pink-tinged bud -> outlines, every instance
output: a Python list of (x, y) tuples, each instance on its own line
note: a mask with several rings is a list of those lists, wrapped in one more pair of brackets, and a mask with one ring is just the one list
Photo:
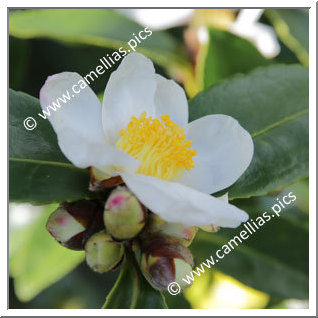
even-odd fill
[(102, 208), (96, 201), (90, 201), (82, 200), (70, 203), (65, 202), (61, 204), (58, 209), (53, 212), (48, 219), (46, 226), (46, 228), (51, 235), (63, 246), (74, 250), (83, 250), (85, 242), (87, 238), (87, 229), (90, 229), (91, 235), (95, 231), (90, 227), (99, 214), (100, 223), (102, 224), (101, 214)]
[(166, 291), (170, 283), (174, 282), (178, 283), (182, 290), (189, 286), (191, 286), (181, 279), (186, 277), (186, 275), (189, 275), (193, 266), (193, 258), (191, 252), (184, 246), (174, 239), (165, 237), (157, 237), (147, 242), (148, 243), (142, 249), (140, 264), (141, 269), (143, 274), (153, 288), (163, 291)]
[(159, 216), (153, 213), (149, 213), (149, 220), (147, 226), (147, 232), (151, 234), (151, 233), (158, 234), (165, 236), (170, 236), (174, 238), (178, 239), (179, 242), (185, 246), (189, 246), (194, 238), (197, 232), (197, 227), (194, 226), (188, 227), (183, 226), (181, 223), (169, 223), (160, 218)]
[(212, 224), (213, 225), (200, 226), (199, 228), (203, 230), (203, 231), (210, 232), (215, 232), (219, 231), (220, 227)]
[(104, 216), (104, 221), (107, 232), (114, 238), (117, 240), (123, 240), (130, 239), (136, 236), (143, 228), (145, 224), (146, 216), (146, 209), (130, 191), (123, 187), (119, 187), (113, 191), (109, 197), (105, 205)]
[(101, 273), (106, 272), (118, 266), (122, 259), (124, 254), (124, 244), (113, 240), (113, 238), (104, 231), (100, 231), (89, 238), (85, 245), (86, 257), (86, 261), (90, 268), (97, 272)]

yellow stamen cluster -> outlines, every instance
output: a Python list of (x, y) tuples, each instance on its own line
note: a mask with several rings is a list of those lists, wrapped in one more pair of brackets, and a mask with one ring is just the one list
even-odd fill
[(146, 111), (138, 118), (132, 117), (126, 128), (120, 131), (120, 138), (115, 146), (141, 162), (137, 172), (143, 174), (166, 180), (171, 180), (181, 176), (187, 170), (191, 170), (195, 165), (192, 158), (197, 152), (192, 149), (188, 149), (193, 145), (191, 141), (185, 140), (184, 130), (182, 129), (170, 119), (169, 115), (164, 115), (159, 119), (153, 119), (151, 116), (147, 117)]

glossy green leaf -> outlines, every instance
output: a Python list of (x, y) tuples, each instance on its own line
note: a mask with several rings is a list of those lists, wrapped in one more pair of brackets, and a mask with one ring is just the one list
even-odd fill
[(244, 128), (254, 135), (266, 130), (271, 127), (279, 125), (295, 117), (300, 115), (308, 110), (309, 88), (309, 84), (308, 69), (297, 65), (271, 65), (271, 66), (259, 68), (246, 75), (239, 75), (216, 85), (200, 93), (190, 101), (190, 121), (194, 120), (209, 114), (224, 114), (232, 116), (237, 119)]
[[(32, 160), (43, 160), (47, 161), (51, 160), (62, 163), (69, 163), (69, 162), (62, 153), (57, 143), (57, 137), (49, 121), (41, 118), (38, 115), (41, 111), (39, 100), (27, 94), (9, 89), (9, 128), (10, 138), (9, 149), (10, 157), (23, 159), (26, 158)], [(35, 129), (29, 132), (24, 126), (24, 119), (31, 116), (37, 121), (37, 125)]]
[(202, 48), (198, 64), (198, 69), (202, 83), (200, 84), (204, 89), (226, 78), (238, 73), (246, 73), (258, 66), (264, 66), (272, 62), (261, 55), (261, 54), (252, 43), (229, 32), (213, 28), (208, 29), (209, 41), (206, 47)]
[(265, 194), (271, 191), (279, 189), (308, 175), (308, 154), (309, 150), (308, 137), (308, 69), (295, 65), (276, 65), (257, 69), (249, 74), (242, 76), (238, 76), (218, 84), (199, 94), (190, 102), (190, 121), (209, 114), (224, 114), (229, 115), (238, 120), (242, 126), (250, 132), (254, 140), (254, 156), (251, 164), (245, 173), (233, 186), (228, 189), (230, 199)]
[(165, 309), (167, 306), (163, 295), (151, 287), (142, 275), (133, 256), (128, 252), (125, 257), (121, 272), (116, 283), (106, 299), (103, 309)]
[[(41, 109), (38, 100), (26, 94), (10, 90), (9, 95), (9, 172), (10, 179), (9, 190), (9, 195), (10, 201), (21, 202), (30, 202), (36, 204), (43, 204), (92, 197), (92, 193), (88, 190), (89, 178), (89, 174), (88, 170), (79, 169), (73, 166), (65, 157), (60, 150), (57, 142), (56, 135), (51, 126), (48, 120), (42, 119), (37, 115)], [(37, 121), (37, 126), (33, 131), (26, 130), (23, 124), (24, 119), (30, 116), (34, 117)]]
[[(281, 212), (281, 217), (273, 217), (258, 229), (254, 228), (256, 232), (252, 234), (245, 240), (240, 243), (237, 239), (238, 247), (232, 241), (233, 250), (217, 262), (211, 270), (214, 268), (237, 279), (247, 285), (275, 296), (283, 298), (293, 298), (306, 299), (308, 296), (308, 284), (309, 280), (308, 273), (308, 264), (309, 256), (308, 243), (309, 237), (307, 229), (301, 225), (291, 221), (288, 217), (283, 217), (290, 213), (303, 214), (296, 207), (291, 205)], [(217, 233), (213, 233), (199, 232), (194, 242), (190, 247), (195, 258), (195, 263), (198, 267), (201, 262), (212, 256), (217, 259), (215, 252), (225, 244), (229, 245), (229, 241), (242, 230), (246, 230), (243, 225), (236, 229), (222, 229)], [(277, 202), (275, 197), (259, 197), (252, 199), (243, 199), (232, 202), (248, 212), (250, 216), (250, 222), (252, 225), (251, 218), (255, 223), (256, 218), (266, 212), (270, 215), (274, 215), (271, 207)]]
[[(17, 91), (21, 91), (38, 98), (40, 89), (49, 75), (60, 73), (66, 71), (76, 72), (84, 76), (92, 71), (92, 67), (97, 65), (99, 59), (107, 54), (111, 54), (113, 50), (101, 47), (78, 44), (69, 45), (65, 43), (58, 42), (47, 39), (22, 39), (11, 36), (9, 38), (9, 60), (10, 62), (9, 87)], [(94, 92), (103, 92), (110, 75), (115, 68), (106, 70), (97, 80), (89, 83)]]
[(281, 41), (297, 56), (299, 61), (305, 66), (309, 66), (309, 14), (308, 10), (300, 9), (268, 9), (264, 12), (273, 25)]
[[(115, 10), (107, 9), (35, 9), (31, 10), (15, 11), (10, 14), (9, 25), (9, 34), (21, 38), (48, 38), (60, 41), (65, 41), (69, 43), (78, 43), (110, 48), (117, 50), (120, 47), (125, 47), (129, 49), (127, 42), (134, 38), (134, 34), (138, 36), (140, 31), (146, 29)], [(137, 50), (148, 56), (157, 63), (166, 67), (173, 65), (184, 65), (188, 64), (186, 57), (180, 46), (173, 37), (166, 33), (161, 31), (155, 31), (138, 45)], [(141, 36), (146, 37), (145, 32)]]
[(40, 217), (35, 221), (25, 226), (10, 229), (9, 246), (9, 270), (10, 274), (14, 279), (15, 294), (23, 301), (28, 301), (34, 297), (46, 288), (54, 283), (71, 271), (84, 259), (84, 252), (78, 251), (71, 251), (63, 247), (56, 242), (45, 229), (45, 224), (50, 213), (56, 208), (55, 204), (45, 207)]
[(258, 195), (262, 195), (274, 190), (280, 189), (285, 186), (308, 176), (309, 153), (308, 114), (305, 114), (286, 123), (258, 136), (254, 137), (254, 156), (251, 164), (248, 169), (238, 181), (234, 185), (229, 188), (229, 194), (230, 198), (248, 197)]
[(9, 167), (10, 182), (9, 186), (10, 202), (29, 202), (35, 204), (44, 204), (56, 202), (56, 203), (81, 199), (89, 199), (95, 195), (88, 190), (89, 180), (89, 174), (87, 170), (77, 168), (70, 164), (62, 164), (57, 162), (10, 158)]

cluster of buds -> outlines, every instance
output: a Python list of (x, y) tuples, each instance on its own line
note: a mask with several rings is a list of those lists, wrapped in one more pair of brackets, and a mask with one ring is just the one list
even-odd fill
[(50, 216), (47, 222), (46, 227), (49, 233), (63, 246), (74, 250), (85, 250), (87, 263), (90, 268), (97, 272), (102, 273), (115, 268), (121, 263), (124, 253), (124, 244), (127, 240), (131, 240), (137, 236), (140, 231), (144, 228), (146, 221), (147, 210), (138, 200), (133, 194), (123, 187), (117, 187), (110, 195), (106, 201), (90, 200), (92, 201), (83, 200), (70, 203), (62, 203)]
[[(114, 269), (122, 262), (126, 248), (132, 248), (136, 253), (143, 274), (153, 288), (165, 291), (171, 282), (177, 282), (182, 289), (189, 287), (181, 279), (191, 272), (193, 265), (192, 254), (188, 248), (197, 233), (197, 227), (186, 227), (178, 223), (168, 223), (155, 214), (148, 211), (126, 187), (120, 186), (112, 191), (106, 201), (100, 200), (83, 200), (70, 203), (63, 203), (49, 217), (46, 227), (49, 232), (61, 245), (74, 250), (85, 250), (87, 264), (92, 270), (101, 273)], [(201, 229), (213, 232), (219, 229), (212, 225)]]

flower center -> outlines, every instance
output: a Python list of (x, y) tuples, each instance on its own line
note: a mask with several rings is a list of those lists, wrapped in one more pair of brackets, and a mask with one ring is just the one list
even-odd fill
[(197, 153), (194, 149), (189, 149), (193, 143), (185, 139), (184, 129), (181, 128), (170, 119), (169, 115), (164, 115), (159, 119), (153, 119), (150, 115), (148, 118), (146, 112), (143, 112), (139, 118), (132, 117), (126, 128), (120, 131), (120, 138), (117, 142), (116, 147), (127, 153), (142, 163), (136, 172), (166, 180), (170, 180), (182, 176), (186, 170), (191, 170), (195, 165), (192, 159)]

